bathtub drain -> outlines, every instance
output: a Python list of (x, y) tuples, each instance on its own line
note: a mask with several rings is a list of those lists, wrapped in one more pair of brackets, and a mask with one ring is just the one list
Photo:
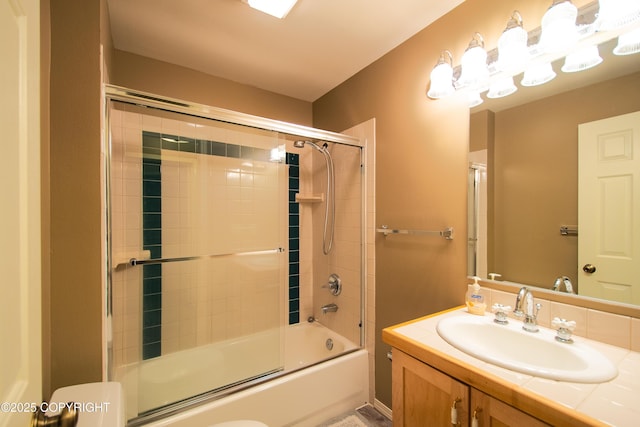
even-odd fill
[(332, 350), (333, 346), (333, 340), (330, 338), (328, 338), (325, 343), (326, 347), (328, 350)]

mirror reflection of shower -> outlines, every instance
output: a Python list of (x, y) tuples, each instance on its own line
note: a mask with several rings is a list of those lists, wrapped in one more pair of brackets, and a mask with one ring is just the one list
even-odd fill
[(332, 251), (335, 225), (335, 180), (333, 160), (328, 150), (328, 144), (325, 142), (321, 147), (312, 141), (298, 140), (294, 142), (294, 147), (298, 148), (302, 148), (307, 145), (322, 153), (325, 159), (327, 174), (327, 182), (326, 186), (327, 196), (325, 202), (325, 210), (323, 234), (323, 252), (326, 256)]

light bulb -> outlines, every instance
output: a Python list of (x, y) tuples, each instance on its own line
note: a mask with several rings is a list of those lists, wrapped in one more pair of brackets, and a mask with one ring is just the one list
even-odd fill
[(551, 7), (547, 11), (542, 18), (540, 44), (545, 52), (556, 52), (564, 50), (573, 45), (578, 40), (578, 34), (576, 25), (577, 11), (576, 6), (572, 4), (570, 0), (555, 0)]
[(521, 81), (521, 85), (529, 87), (541, 85), (550, 81), (556, 77), (556, 74), (553, 70), (551, 64), (547, 62), (548, 63), (537, 64), (533, 64), (527, 68)]
[(482, 37), (479, 33), (475, 34), (461, 59), (461, 67), (462, 71), (457, 83), (459, 87), (469, 87), (477, 89), (481, 91), (486, 89), (489, 76), (489, 72), (487, 64), (487, 53), (484, 48), (484, 41)]
[(513, 77), (510, 76), (499, 79), (492, 83), (487, 94), (487, 98), (499, 98), (507, 96), (517, 91), (517, 87), (515, 85), (513, 81)]
[(592, 68), (599, 64), (603, 61), (599, 54), (598, 47), (594, 45), (576, 51), (571, 53), (565, 58), (565, 62), (561, 69), (564, 72), (578, 72)]
[(601, 31), (606, 31), (620, 28), (633, 22), (640, 20), (640, 2), (633, 0), (599, 0), (599, 9), (597, 23), (599, 23), (598, 28)]
[(498, 41), (498, 59), (496, 64), (497, 70), (508, 72), (519, 72), (528, 58), (529, 54), (527, 46), (528, 35), (522, 25), (522, 18), (518, 11), (514, 11), (506, 27)]
[[(450, 95), (454, 93), (453, 80), (452, 56), (449, 51), (444, 51), (441, 55), (436, 65), (433, 69), (430, 75), (431, 84), (427, 96), (433, 99), (439, 99)], [(447, 54), (449, 59), (448, 63), (444, 55)]]
[(480, 93), (476, 91), (473, 91), (469, 93), (468, 98), (468, 104), (469, 108), (472, 108), (477, 106), (483, 103), (484, 102), (480, 95)]
[(613, 53), (616, 55), (629, 55), (634, 54), (640, 52), (640, 28), (639, 28), (625, 34), (621, 34), (618, 38), (618, 42), (616, 47), (614, 48)]

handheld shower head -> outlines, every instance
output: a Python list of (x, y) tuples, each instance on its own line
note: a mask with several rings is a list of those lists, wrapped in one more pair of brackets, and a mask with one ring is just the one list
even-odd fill
[(315, 149), (320, 152), (324, 152), (328, 144), (325, 143), (323, 147), (321, 147), (314, 142), (309, 140), (298, 140), (294, 141), (294, 147), (297, 148), (302, 148), (307, 144), (314, 148)]
[[(328, 143), (324, 142), (322, 146), (320, 146), (314, 142), (309, 140), (297, 140), (292, 144), (296, 148), (303, 148), (307, 144), (319, 152), (322, 153), (325, 159), (327, 172), (327, 198), (325, 201), (325, 217), (323, 235), (323, 254), (328, 255), (332, 248), (335, 223), (335, 181), (333, 161), (330, 153), (328, 149)], [(331, 207), (331, 220), (329, 220), (329, 211)], [(329, 223), (332, 228), (328, 229)]]

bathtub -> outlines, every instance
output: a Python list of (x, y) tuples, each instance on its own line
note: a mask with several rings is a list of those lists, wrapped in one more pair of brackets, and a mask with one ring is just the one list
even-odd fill
[[(164, 426), (181, 427), (207, 426), (211, 424), (237, 419), (254, 419), (265, 423), (272, 427), (295, 426), (314, 426), (327, 419), (363, 404), (368, 400), (368, 353), (336, 333), (315, 322), (292, 325), (284, 328), (284, 357), (277, 361), (264, 360), (260, 357), (251, 358), (253, 363), (243, 362), (249, 372), (260, 373), (279, 364), (279, 369), (249, 387), (241, 386), (239, 390), (219, 396), (205, 396), (200, 404), (185, 407), (166, 417), (143, 425), (158, 427)], [(256, 346), (253, 354), (263, 355), (265, 346), (281, 342), (272, 335), (280, 331), (264, 333), (250, 339), (229, 343), (209, 345), (171, 354), (169, 358), (153, 359), (134, 366), (128, 366), (121, 376), (127, 391), (127, 406), (134, 405), (133, 416), (149, 407), (156, 407), (165, 402), (175, 401), (175, 396), (187, 387), (191, 390), (211, 390), (221, 371), (208, 362), (227, 358), (235, 361), (234, 350), (250, 345)], [(172, 387), (161, 387), (164, 381), (171, 381)], [(180, 366), (178, 373), (175, 366)]]

